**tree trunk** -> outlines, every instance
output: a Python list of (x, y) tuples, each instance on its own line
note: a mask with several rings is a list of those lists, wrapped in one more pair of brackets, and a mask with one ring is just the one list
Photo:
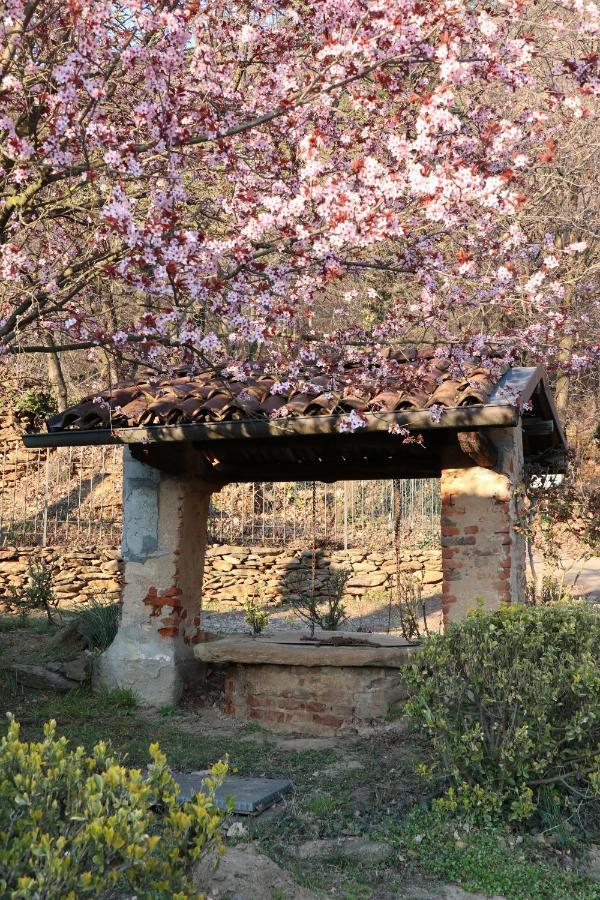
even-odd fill
[(47, 343), (49, 347), (53, 348), (53, 352), (47, 354), (47, 360), (48, 376), (52, 391), (60, 410), (66, 409), (68, 405), (68, 393), (65, 379), (63, 373), (59, 355), (57, 351), (53, 335), (47, 332)]
[[(556, 406), (563, 424), (566, 422), (569, 401), (570, 381), (570, 373), (559, 367), (557, 372), (555, 394), (555, 398)], [(561, 339), (558, 357), (560, 363), (566, 364), (570, 363), (574, 342), (574, 335), (568, 334)]]

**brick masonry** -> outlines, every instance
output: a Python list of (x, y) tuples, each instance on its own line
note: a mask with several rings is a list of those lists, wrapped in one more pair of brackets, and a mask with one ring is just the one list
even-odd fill
[(231, 664), (228, 668), (225, 684), (225, 711), (239, 719), (257, 721), (269, 732), (297, 732), (308, 735), (334, 735), (347, 729), (369, 726), (385, 721), (395, 706), (402, 703), (406, 695), (400, 669), (383, 667), (319, 666), (286, 666), (267, 664)]
[(498, 608), (503, 603), (519, 602), (524, 597), (525, 555), (524, 540), (517, 527), (519, 499), (518, 487), (522, 471), (522, 450), (520, 429), (504, 429), (495, 434), (495, 443), (499, 450), (499, 462), (495, 469), (472, 466), (443, 469), (441, 479), (441, 531), (443, 582), (443, 613), (445, 622), (460, 621), (480, 601), (488, 609)]

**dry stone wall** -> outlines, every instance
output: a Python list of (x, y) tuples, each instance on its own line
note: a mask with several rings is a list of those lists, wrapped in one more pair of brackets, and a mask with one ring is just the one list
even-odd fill
[[(271, 602), (288, 602), (295, 599), (311, 585), (311, 551), (285, 551), (280, 548), (224, 546), (210, 546), (207, 551), (204, 580), (204, 601), (239, 601), (250, 595)], [(347, 570), (350, 574), (346, 589), (348, 594), (360, 597), (372, 592), (389, 590), (395, 582), (396, 564), (394, 552), (370, 552), (358, 550), (318, 552), (315, 583), (317, 593), (327, 593), (331, 568)], [(441, 550), (406, 551), (402, 557), (401, 572), (418, 573), (425, 586), (440, 584), (442, 580), (441, 561)]]
[(61, 605), (65, 606), (88, 601), (92, 595), (106, 601), (119, 600), (121, 584), (121, 572), (120, 551), (115, 548), (97, 548), (91, 547), (84, 551), (72, 551), (63, 547), (29, 548), (3, 547), (0, 550), (0, 600), (8, 594), (11, 586), (20, 589), (26, 585), (28, 568), (32, 560), (40, 560), (50, 567), (55, 594)]
[[(204, 603), (229, 601), (238, 602), (251, 595), (265, 602), (282, 603), (296, 599), (301, 591), (308, 589), (311, 579), (311, 551), (290, 551), (278, 548), (213, 545), (207, 549), (204, 579)], [(55, 593), (63, 605), (86, 602), (91, 595), (111, 601), (119, 599), (121, 584), (121, 568), (120, 551), (116, 548), (91, 547), (84, 551), (72, 551), (63, 547), (31, 548), (2, 547), (0, 551), (0, 599), (7, 594), (10, 586), (21, 588), (26, 585), (28, 565), (32, 559), (41, 559), (51, 568)], [(318, 554), (315, 581), (317, 592), (326, 593), (331, 568), (346, 569), (350, 574), (347, 586), (347, 594), (359, 597), (378, 591), (387, 592), (395, 582), (396, 565), (394, 552), (384, 553), (350, 550)], [(417, 573), (426, 587), (441, 584), (441, 550), (413, 550), (403, 553), (401, 571)]]

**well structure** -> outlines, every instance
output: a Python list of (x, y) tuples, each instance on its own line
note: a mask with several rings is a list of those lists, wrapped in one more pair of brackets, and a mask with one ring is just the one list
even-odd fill
[[(24, 436), (27, 447), (122, 443), (124, 475), (123, 563), (124, 579), (121, 622), (116, 640), (101, 658), (98, 677), (105, 686), (132, 688), (142, 703), (157, 706), (176, 704), (186, 681), (193, 676), (210, 637), (202, 627), (202, 584), (210, 495), (229, 482), (438, 477), (441, 481), (442, 517), (443, 621), (460, 621), (477, 602), (490, 609), (523, 600), (526, 552), (519, 523), (525, 462), (536, 460), (555, 473), (563, 469), (566, 444), (543, 368), (512, 368), (497, 378), (473, 360), (458, 377), (449, 363), (428, 349), (387, 353), (392, 373), (385, 384), (370, 385), (367, 378), (355, 389), (356, 373), (349, 367), (331, 389), (331, 376), (316, 369), (307, 372), (305, 388), (295, 390), (259, 368), (242, 379), (215, 370), (149, 378), (108, 391), (80, 403), (48, 421), (48, 433)], [(413, 366), (419, 387), (407, 394), (403, 366)], [(353, 411), (360, 419), (360, 427), (351, 434), (343, 429)]]

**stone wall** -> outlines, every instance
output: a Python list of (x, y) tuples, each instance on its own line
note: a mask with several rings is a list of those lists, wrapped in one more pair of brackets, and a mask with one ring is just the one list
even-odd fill
[[(311, 551), (286, 551), (279, 548), (254, 547), (248, 548), (221, 545), (209, 547), (206, 555), (204, 581), (204, 602), (217, 601), (238, 601), (252, 594), (267, 601), (284, 602), (296, 599), (302, 589), (306, 590), (311, 582)], [(318, 592), (325, 592), (331, 567), (345, 569), (351, 573), (347, 586), (347, 594), (360, 597), (370, 592), (389, 590), (395, 581), (396, 565), (394, 550), (385, 553), (350, 550), (318, 554), (315, 584)], [(401, 566), (403, 572), (419, 572), (425, 586), (442, 584), (441, 550), (404, 551)]]
[(67, 606), (79, 602), (85, 602), (93, 595), (105, 600), (114, 601), (119, 599), (121, 576), (120, 550), (113, 548), (89, 548), (85, 551), (71, 551), (63, 547), (27, 548), (3, 547), (0, 551), (0, 600), (7, 595), (11, 585), (21, 589), (26, 583), (29, 563), (33, 560), (41, 560), (52, 569), (54, 592), (60, 603)]
[[(223, 546), (212, 545), (207, 551), (204, 580), (204, 603), (228, 601), (238, 602), (249, 595), (255, 595), (266, 602), (288, 602), (298, 596), (298, 591), (310, 585), (311, 567), (311, 551), (289, 551), (279, 548)], [(0, 598), (6, 594), (9, 586), (24, 587), (29, 560), (39, 557), (51, 566), (56, 597), (65, 605), (87, 600), (91, 594), (111, 601), (119, 598), (121, 579), (120, 551), (116, 548), (89, 548), (85, 551), (71, 551), (63, 547), (33, 548), (0, 547)], [(318, 554), (316, 584), (317, 590), (325, 590), (331, 566), (346, 569), (352, 573), (347, 586), (348, 594), (359, 597), (372, 592), (390, 590), (395, 579), (396, 564), (393, 552), (383, 553), (350, 550)], [(420, 573), (426, 586), (439, 585), (442, 579), (440, 550), (406, 551), (401, 564), (402, 571)]]

